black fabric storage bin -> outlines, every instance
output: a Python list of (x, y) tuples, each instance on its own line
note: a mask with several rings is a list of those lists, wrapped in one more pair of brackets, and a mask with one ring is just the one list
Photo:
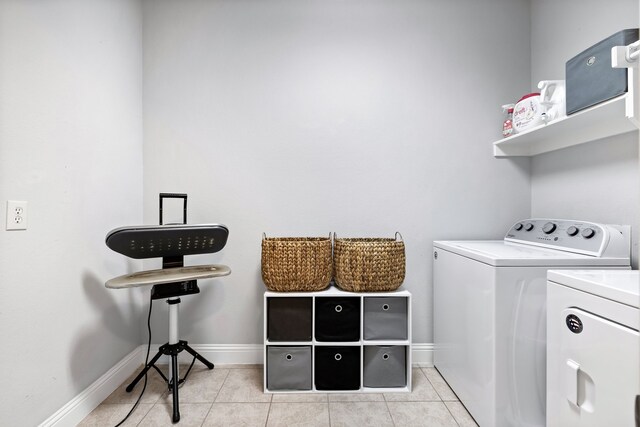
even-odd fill
[(408, 327), (407, 322), (407, 298), (403, 297), (364, 297), (364, 340), (406, 340)]
[(360, 346), (315, 346), (315, 386), (317, 390), (360, 390)]
[(365, 387), (389, 388), (390, 387), (404, 387), (407, 385), (406, 370), (406, 346), (364, 346), (364, 370), (363, 383)]
[(611, 68), (611, 48), (615, 46), (625, 46), (638, 40), (638, 29), (628, 29), (616, 33), (592, 46), (566, 62), (566, 110), (569, 115), (627, 92), (627, 68)]
[(317, 341), (332, 342), (360, 341), (360, 297), (316, 297), (315, 318), (315, 337)]
[(311, 390), (312, 386), (312, 359), (310, 346), (292, 347), (268, 346), (267, 351), (267, 389), (271, 391), (280, 390)]
[(311, 341), (312, 335), (312, 297), (268, 297), (267, 302), (267, 340), (272, 341)]

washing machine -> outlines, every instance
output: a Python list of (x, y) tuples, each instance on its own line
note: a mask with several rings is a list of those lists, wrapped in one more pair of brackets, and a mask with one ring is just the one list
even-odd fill
[(552, 427), (596, 427), (605, 426), (628, 427), (636, 426), (635, 415), (636, 396), (640, 393), (640, 336), (638, 331), (640, 320), (639, 303), (640, 276), (638, 271), (589, 270), (567, 271), (550, 270), (548, 274), (547, 347), (547, 426)]
[(546, 310), (547, 270), (552, 269), (630, 269), (630, 227), (600, 224), (582, 221), (534, 218), (517, 222), (508, 230), (504, 239), (492, 241), (435, 241), (433, 256), (434, 318), (434, 364), (476, 421), (481, 427), (510, 426), (545, 426), (546, 386)]

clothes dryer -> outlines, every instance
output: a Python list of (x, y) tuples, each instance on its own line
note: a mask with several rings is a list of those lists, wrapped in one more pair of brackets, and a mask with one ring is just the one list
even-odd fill
[(545, 219), (529, 219), (513, 224), (502, 241), (434, 241), (434, 364), (480, 426), (543, 426), (545, 422), (546, 390), (546, 278), (548, 269), (569, 268), (630, 269), (630, 227), (606, 225), (580, 221)]
[(573, 271), (560, 271), (552, 270), (548, 272), (547, 371), (547, 426), (552, 427), (570, 426), (581, 427), (611, 426), (626, 427), (635, 426), (635, 400), (640, 391), (640, 371), (639, 298), (640, 276), (638, 271), (589, 270)]

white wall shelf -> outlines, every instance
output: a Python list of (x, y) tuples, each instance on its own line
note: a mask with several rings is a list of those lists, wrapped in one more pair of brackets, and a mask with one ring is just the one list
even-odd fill
[(634, 92), (638, 83), (633, 69), (631, 67), (628, 72), (629, 91), (625, 94), (576, 113), (497, 141), (493, 143), (494, 157), (498, 158), (516, 156), (532, 156), (604, 138), (639, 130), (634, 123), (636, 108), (634, 104)]

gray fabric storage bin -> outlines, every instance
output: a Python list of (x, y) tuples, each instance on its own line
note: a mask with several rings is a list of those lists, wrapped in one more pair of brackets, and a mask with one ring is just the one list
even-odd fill
[(627, 92), (627, 69), (611, 68), (611, 48), (615, 46), (625, 46), (638, 40), (638, 28), (620, 31), (590, 47), (569, 60), (566, 64), (566, 113), (570, 115), (579, 111)]
[(364, 297), (364, 340), (406, 340), (408, 327), (407, 308), (408, 302), (406, 297)]
[(364, 346), (364, 370), (363, 383), (364, 387), (386, 388), (393, 387), (404, 387), (407, 385), (406, 370), (406, 346)]
[(312, 386), (312, 354), (310, 346), (290, 347), (268, 346), (267, 351), (267, 389), (272, 391), (279, 390), (311, 390)]

